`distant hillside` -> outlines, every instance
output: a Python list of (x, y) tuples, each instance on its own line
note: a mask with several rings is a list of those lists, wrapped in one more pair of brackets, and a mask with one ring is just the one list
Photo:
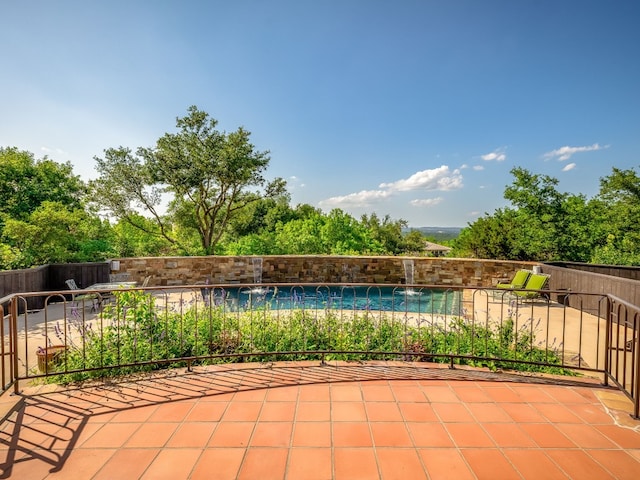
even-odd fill
[(458, 237), (462, 227), (413, 227), (406, 229), (407, 231), (416, 230), (420, 231), (424, 235), (428, 237), (432, 238), (438, 241), (450, 240)]

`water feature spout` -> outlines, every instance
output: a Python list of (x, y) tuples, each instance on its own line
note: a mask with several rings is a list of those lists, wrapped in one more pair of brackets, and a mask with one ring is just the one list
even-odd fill
[(405, 284), (410, 285), (414, 284), (414, 273), (415, 269), (414, 260), (412, 259), (404, 259), (403, 262), (404, 271), (405, 275)]
[(253, 267), (254, 283), (258, 284), (262, 283), (263, 261), (263, 259), (258, 257), (259, 258), (254, 258), (252, 259)]
[[(414, 259), (404, 259), (403, 264), (405, 275), (405, 285), (413, 285), (415, 281), (414, 276), (415, 270)], [(406, 287), (404, 291), (405, 295), (421, 295), (421, 292), (410, 287)]]

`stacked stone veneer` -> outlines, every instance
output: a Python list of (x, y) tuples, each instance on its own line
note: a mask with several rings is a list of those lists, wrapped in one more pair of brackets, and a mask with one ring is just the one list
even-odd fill
[[(516, 270), (523, 268), (531, 269), (534, 263), (490, 260), (421, 257), (307, 256), (207, 256), (203, 257), (170, 257), (124, 258), (118, 259), (119, 269), (110, 271), (117, 278), (124, 278), (141, 282), (147, 276), (152, 276), (150, 286), (168, 286), (202, 284), (207, 280), (212, 284), (233, 284), (254, 283), (254, 258), (262, 258), (262, 283), (405, 283), (404, 260), (411, 257), (414, 262), (414, 284), (466, 286), (478, 287), (495, 285), (497, 281), (511, 278)], [(118, 262), (111, 262), (112, 267)]]

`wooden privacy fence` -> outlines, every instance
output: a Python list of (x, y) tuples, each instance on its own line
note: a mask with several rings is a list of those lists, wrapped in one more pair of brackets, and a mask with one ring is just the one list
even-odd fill
[[(0, 298), (16, 293), (50, 291), (62, 290), (67, 289), (65, 280), (73, 278), (81, 289), (96, 283), (108, 282), (109, 276), (109, 264), (105, 262), (92, 263), (52, 264), (34, 268), (0, 272)], [(44, 307), (43, 298), (39, 297), (28, 297), (26, 304), (28, 310), (38, 310)], [(22, 311), (24, 304), (20, 305)]]
[(574, 262), (550, 262), (545, 265), (548, 265), (586, 272), (594, 273), (633, 280), (640, 280), (640, 267), (636, 266), (612, 265), (593, 264)]
[(545, 264), (541, 266), (543, 272), (550, 275), (549, 284), (549, 290), (559, 291), (554, 296), (554, 300), (563, 304), (566, 300), (568, 306), (592, 312), (597, 310), (599, 306), (599, 300), (597, 296), (581, 299), (582, 305), (577, 305), (578, 297), (571, 295), (565, 295), (564, 291), (568, 294), (572, 292), (587, 292), (604, 296), (611, 295), (633, 305), (640, 305), (640, 281), (627, 278), (623, 278), (572, 268), (568, 268), (554, 264)]

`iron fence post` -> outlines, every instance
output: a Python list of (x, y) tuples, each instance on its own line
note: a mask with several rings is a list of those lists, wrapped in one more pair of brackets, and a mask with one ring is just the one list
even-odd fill
[(610, 343), (611, 341), (612, 317), (612, 302), (611, 298), (607, 296), (606, 299), (607, 300), (606, 315), (605, 345), (604, 366), (604, 380), (603, 384), (607, 387), (609, 383), (610, 367), (610, 358), (612, 350)]
[(634, 403), (634, 418), (636, 419), (640, 418), (640, 333), (638, 330), (638, 326), (637, 315), (634, 317), (633, 340), (631, 351), (635, 353), (635, 360), (636, 364), (635, 369), (635, 385), (631, 387), (635, 390), (633, 397)]
[(11, 363), (11, 372), (10, 377), (14, 384), (14, 393), (19, 394), (18, 365), (18, 354), (17, 350), (18, 340), (17, 328), (18, 308), (18, 296), (12, 296), (10, 304), (10, 320), (9, 324), (10, 334), (10, 344), (9, 344)]

